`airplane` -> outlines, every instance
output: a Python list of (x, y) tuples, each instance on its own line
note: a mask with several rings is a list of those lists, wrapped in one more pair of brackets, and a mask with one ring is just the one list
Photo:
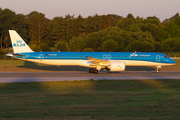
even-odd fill
[(9, 56), (13, 56), (12, 57), (17, 59), (29, 61), (39, 63), (51, 65), (55, 65), (59, 66), (63, 65), (68, 66), (66, 65), (74, 66), (78, 66), (89, 67), (89, 73), (93, 73), (97, 74), (101, 69), (109, 71), (125, 71), (125, 67), (128, 66), (154, 66), (157, 68), (154, 72), (158, 73), (161, 67), (161, 66), (172, 65), (176, 64), (176, 62), (166, 55), (162, 53), (146, 52), (35, 52), (31, 50), (31, 49), (19, 35), (15, 30), (9, 30), (9, 32), (11, 40), (14, 53), (9, 53), (5, 55)]

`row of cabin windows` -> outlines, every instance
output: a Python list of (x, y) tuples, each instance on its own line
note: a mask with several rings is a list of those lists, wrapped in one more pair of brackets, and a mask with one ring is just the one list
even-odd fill
[[(129, 56), (129, 58), (139, 58), (137, 57), (142, 58), (140, 57), (145, 58), (149, 58), (147, 57), (151, 58), (151, 56)], [(58, 57), (57, 55), (50, 55), (46, 54), (46, 57)], [(61, 56), (60, 54), (59, 57), (66, 57), (67, 58), (68, 57), (72, 57), (70, 56), (69, 56), (65, 55), (67, 56), (63, 55)], [(121, 56), (112, 56), (112, 58), (119, 58), (117, 57), (121, 58)], [(104, 56), (104, 58), (110, 58), (110, 56)], [(74, 54), (74, 57), (81, 57), (82, 58), (84, 56), (75, 56)], [(123, 59), (124, 57), (127, 58), (127, 56), (122, 56)], [(91, 56), (89, 57), (94, 57), (95, 59), (95, 56)], [(101, 58), (103, 57), (101, 56), (100, 56)], [(97, 58), (99, 57), (98, 55)], [(86, 57), (85, 55), (84, 57)]]

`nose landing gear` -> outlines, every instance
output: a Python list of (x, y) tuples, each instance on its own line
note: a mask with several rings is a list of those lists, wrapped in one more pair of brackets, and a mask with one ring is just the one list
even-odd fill
[(161, 66), (157, 66), (156, 70), (154, 71), (157, 73), (159, 73)]

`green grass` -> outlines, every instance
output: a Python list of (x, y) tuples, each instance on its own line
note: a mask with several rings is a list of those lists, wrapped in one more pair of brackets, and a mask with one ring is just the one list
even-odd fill
[(30, 66), (34, 64), (33, 62), (29, 62), (20, 60), (0, 60), (0, 65), (3, 66), (9, 66), (7, 67), (16, 66), (23, 66), (26, 62), (26, 65), (29, 65)]
[(180, 119), (180, 113), (179, 115), (180, 105), (180, 80), (117, 80), (100, 80), (98, 81), (91, 80), (87, 81), (73, 81), (51, 82), (41, 82), (19, 83), (0, 83), (0, 118), (17, 119), (108, 119), (106, 120), (113, 119), (143, 119)]
[(0, 65), (3, 66), (12, 66), (23, 65), (24, 61), (16, 60), (0, 60)]
[(180, 65), (180, 60), (175, 60), (176, 64), (179, 65)]

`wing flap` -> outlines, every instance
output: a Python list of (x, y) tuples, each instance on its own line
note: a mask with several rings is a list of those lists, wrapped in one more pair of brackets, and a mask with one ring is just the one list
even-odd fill
[(100, 59), (89, 57), (85, 57), (89, 59), (89, 63), (90, 61), (93, 65), (94, 64), (102, 66), (106, 66), (110, 65), (110, 61)]

